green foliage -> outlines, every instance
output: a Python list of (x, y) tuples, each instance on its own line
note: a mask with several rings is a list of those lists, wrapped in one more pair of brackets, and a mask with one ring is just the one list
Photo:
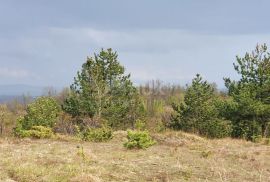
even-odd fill
[(83, 139), (83, 133), (81, 131), (79, 126), (77, 125), (75, 125), (75, 131), (76, 137), (81, 138), (79, 139)]
[(142, 99), (144, 110), (144, 120), (148, 122), (146, 122), (146, 126), (149, 130), (154, 131), (159, 131), (163, 130), (167, 126), (170, 121), (170, 117), (172, 112), (171, 104), (174, 100), (175, 101), (183, 100), (184, 90), (184, 88), (178, 85), (164, 84), (162, 81), (158, 80), (152, 80), (139, 87), (139, 92)]
[(133, 148), (140, 149), (145, 149), (157, 143), (152, 139), (147, 131), (134, 131), (128, 130), (128, 134), (127, 137), (128, 141), (124, 143), (124, 147), (126, 147), (128, 149), (135, 149)]
[(165, 102), (164, 100), (153, 100), (152, 112), (159, 115), (163, 113), (164, 112)]
[(218, 99), (214, 92), (214, 88), (209, 84), (205, 81), (203, 81), (201, 76), (197, 75), (192, 81), (192, 85), (188, 87), (184, 98), (184, 102), (179, 104), (180, 103), (173, 104), (173, 108), (175, 112), (172, 116), (171, 124), (169, 125), (175, 129), (179, 129), (185, 131), (200, 134), (209, 137), (214, 138), (218, 138), (225, 137), (230, 135), (230, 126), (228, 121), (224, 120), (220, 117), (219, 111), (216, 106), (219, 100)]
[(15, 127), (13, 132), (15, 136), (20, 136), (21, 131), (23, 131), (24, 130), (22, 126), (22, 124), (24, 121), (24, 117), (18, 117), (16, 123), (17, 121), (16, 126), (17, 127)]
[(225, 78), (225, 84), (228, 89), (230, 95), (235, 103), (235, 107), (234, 110), (228, 110), (227, 118), (233, 121), (233, 136), (236, 137), (246, 138), (252, 140), (253, 137), (260, 135), (263, 137), (267, 137), (269, 130), (268, 123), (270, 119), (270, 62), (270, 54), (267, 50), (267, 45), (258, 45), (255, 50), (251, 53), (247, 53), (243, 58), (237, 56), (237, 61), (234, 65), (235, 70), (242, 78), (238, 81), (232, 81), (228, 78)]
[(98, 142), (104, 142), (109, 140), (113, 138), (113, 133), (112, 129), (102, 126), (104, 127), (98, 128), (89, 128), (85, 130), (87, 131), (82, 132), (82, 134), (83, 140), (87, 141)]
[(192, 85), (188, 87), (184, 98), (184, 102), (179, 103), (175, 103), (172, 105), (175, 112), (172, 117), (172, 119), (171, 126), (176, 129), (180, 129), (186, 131), (197, 133), (199, 132), (199, 125), (203, 122), (207, 120), (211, 117), (211, 115), (215, 114), (214, 111), (212, 99), (214, 96), (214, 91), (209, 84), (205, 81), (203, 81), (199, 74), (192, 81)]
[(125, 75), (125, 68), (119, 64), (117, 53), (112, 51), (112, 49), (103, 50), (103, 48), (100, 53), (93, 56), (95, 57), (88, 57), (86, 62), (82, 66), (81, 70), (74, 79), (74, 84), (71, 85), (71, 92), (69, 96), (66, 100), (63, 106), (63, 109), (74, 117), (78, 116), (81, 117), (87, 116), (92, 118), (94, 117), (100, 119), (106, 120), (108, 125), (114, 128), (121, 127), (125, 128), (126, 127), (132, 126), (140, 113), (140, 99), (136, 88), (135, 88), (130, 80), (130, 75)]
[(42, 126), (34, 126), (29, 130), (25, 130), (17, 128), (15, 132), (15, 135), (22, 138), (27, 137), (35, 138), (39, 139), (48, 138), (52, 138), (54, 135), (51, 128), (46, 127)]
[(26, 111), (27, 111), (26, 115), (24, 117), (20, 117), (17, 119), (17, 123), (15, 129), (14, 127), (14, 132), (15, 136), (22, 137), (43, 138), (51, 138), (53, 135), (52, 128), (55, 124), (57, 120), (59, 112), (60, 112), (60, 108), (56, 101), (53, 98), (49, 97), (41, 97), (37, 99), (33, 102), (34, 103), (29, 104)]
[(146, 128), (146, 123), (143, 121), (139, 119), (137, 120), (136, 120), (135, 124), (135, 128), (140, 131), (147, 129)]
[(261, 128), (258, 122), (254, 120), (255, 121), (249, 120), (235, 120), (237, 121), (233, 121), (233, 125), (232, 129), (233, 129), (232, 133), (232, 137), (241, 138), (249, 140), (254, 141), (254, 138), (261, 136)]
[(27, 130), (31, 129), (34, 126), (42, 126), (52, 128), (55, 124), (57, 120), (60, 111), (60, 107), (54, 99), (50, 97), (41, 97), (37, 99), (32, 103), (27, 106), (27, 113), (22, 120), (22, 118), (21, 117), (19, 122), (21, 125), (22, 129)]
[(158, 121), (157, 121), (154, 131), (157, 132), (162, 132), (166, 130), (166, 127), (164, 123), (160, 120)]
[(226, 120), (215, 118), (212, 119), (208, 121), (203, 123), (204, 124), (200, 126), (200, 134), (201, 134), (209, 138), (222, 138), (230, 136), (232, 131), (231, 122)]

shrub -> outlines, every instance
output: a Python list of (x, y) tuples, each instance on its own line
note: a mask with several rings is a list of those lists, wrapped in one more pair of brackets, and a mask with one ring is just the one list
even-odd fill
[(152, 139), (147, 131), (133, 131), (129, 130), (127, 136), (128, 141), (124, 143), (124, 147), (128, 148), (129, 149), (134, 149), (132, 148), (140, 149), (144, 149), (149, 147), (157, 143)]
[(89, 128), (85, 130), (87, 131), (82, 132), (82, 139), (86, 141), (98, 142), (102, 142), (107, 141), (113, 138), (113, 133), (112, 129), (111, 129), (107, 127), (102, 127), (100, 128)]
[(207, 122), (203, 123), (205, 124), (201, 126), (200, 130), (200, 134), (201, 134), (209, 138), (221, 138), (228, 137), (230, 136), (232, 131), (231, 122), (226, 120), (218, 119), (214, 119), (216, 120), (211, 120)]
[(136, 120), (135, 124), (135, 128), (138, 130), (145, 130), (146, 128), (146, 123), (143, 121), (139, 119), (137, 120)]
[(23, 138), (26, 137), (36, 138), (40, 139), (45, 138), (52, 138), (54, 135), (51, 128), (46, 127), (42, 126), (34, 126), (29, 130), (25, 130), (21, 129), (20, 131), (17, 127), (16, 133), (15, 131), (16, 136)]
[(234, 121), (233, 123), (232, 136), (237, 138), (241, 138), (249, 140), (254, 141), (254, 138), (261, 136), (261, 128), (257, 121), (244, 120), (240, 120), (242, 121)]
[(28, 105), (27, 110), (27, 114), (23, 117), (25, 118), (20, 118), (20, 122), (22, 129), (27, 130), (31, 129), (34, 126), (41, 126), (48, 127), (52, 128), (55, 124), (57, 120), (60, 111), (60, 107), (57, 103), (56, 100), (50, 97), (40, 97), (32, 103)]
[(154, 130), (156, 132), (162, 132), (166, 130), (166, 125), (164, 123), (164, 121), (163, 123), (160, 119), (156, 124), (156, 126)]
[(19, 137), (23, 137), (20, 135), (24, 135), (22, 133), (24, 130), (22, 126), (22, 124), (24, 121), (24, 117), (18, 117), (17, 121), (16, 126), (13, 130), (14, 135)]

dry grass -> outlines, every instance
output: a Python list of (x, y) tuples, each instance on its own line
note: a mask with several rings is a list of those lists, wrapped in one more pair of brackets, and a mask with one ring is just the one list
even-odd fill
[(270, 146), (238, 140), (227, 139), (217, 140), (209, 140), (201, 138), (197, 136), (178, 132), (171, 132), (153, 135), (159, 144), (152, 147), (146, 150), (126, 150), (123, 145), (126, 132), (117, 132), (114, 139), (107, 143), (84, 143), (71, 139), (66, 139), (62, 138), (51, 140), (35, 140), (25, 139), (21, 140), (12, 138), (0, 139), (0, 181), (68, 181), (77, 182), (122, 181), (159, 181), (163, 182), (170, 181), (233, 181), (237, 182), (250, 181), (270, 181)]

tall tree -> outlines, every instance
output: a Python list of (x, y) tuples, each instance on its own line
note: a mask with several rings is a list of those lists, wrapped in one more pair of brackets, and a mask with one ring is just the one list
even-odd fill
[(231, 120), (234, 121), (234, 132), (233, 132), (236, 137), (240, 137), (244, 136), (250, 138), (255, 135), (259, 135), (266, 136), (269, 129), (270, 113), (270, 54), (267, 50), (267, 46), (265, 44), (261, 45), (257, 45), (254, 51), (250, 53), (246, 53), (244, 57), (237, 56), (236, 63), (234, 63), (234, 68), (241, 77), (239, 81), (232, 81), (228, 78), (225, 78), (225, 84), (228, 89), (230, 95), (233, 99), (236, 104), (234, 111), (231, 115)]
[(92, 118), (95, 117), (99, 120), (105, 119), (110, 126), (115, 127), (122, 125), (126, 122), (132, 124), (136, 116), (136, 108), (140, 105), (139, 100), (139, 96), (136, 88), (135, 88), (130, 80), (130, 75), (126, 75), (124, 67), (119, 62), (117, 53), (110, 49), (104, 50), (103, 48), (99, 54), (94, 54), (94, 57), (87, 57), (86, 62), (82, 65), (82, 69), (77, 73), (77, 77), (74, 78), (74, 82), (71, 86), (71, 93), (69, 98), (68, 98), (63, 106), (64, 110), (74, 116), (87, 116)]

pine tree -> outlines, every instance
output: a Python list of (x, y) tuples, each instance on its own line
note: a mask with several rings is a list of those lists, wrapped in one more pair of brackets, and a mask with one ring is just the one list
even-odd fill
[(114, 127), (132, 125), (137, 116), (136, 109), (140, 106), (139, 96), (137, 91), (130, 79), (130, 74), (126, 75), (124, 67), (119, 62), (117, 53), (112, 51), (112, 49), (103, 50), (103, 48), (100, 53), (93, 56), (95, 57), (88, 57), (86, 62), (82, 66), (82, 70), (77, 73), (77, 77), (74, 78), (74, 82), (71, 86), (71, 93), (69, 98), (68, 98), (63, 106), (64, 110), (74, 116), (86, 116), (91, 118), (95, 117), (99, 120), (105, 120), (109, 126)]
[(232, 114), (230, 119), (234, 122), (234, 129), (233, 134), (237, 137), (245, 137), (250, 139), (254, 136), (261, 135), (262, 137), (266, 136), (269, 129), (270, 113), (270, 54), (267, 50), (267, 46), (265, 45), (257, 45), (256, 49), (252, 53), (248, 53), (242, 58), (237, 56), (237, 61), (234, 65), (234, 68), (241, 77), (240, 81), (232, 81), (228, 78), (225, 78), (225, 84), (228, 89), (230, 95), (233, 99), (237, 106)]
[(189, 132), (200, 134), (208, 137), (215, 138), (219, 138), (224, 137), (230, 135), (230, 126), (228, 121), (226, 121), (219, 117), (219, 112), (216, 106), (217, 98), (214, 92), (215, 91), (213, 85), (209, 84), (207, 81), (203, 81), (202, 77), (198, 73), (193, 80), (191, 86), (188, 86), (186, 92), (183, 103), (178, 104), (174, 104), (173, 107), (175, 113), (172, 117), (172, 124), (171, 122), (173, 128), (183, 130)]

